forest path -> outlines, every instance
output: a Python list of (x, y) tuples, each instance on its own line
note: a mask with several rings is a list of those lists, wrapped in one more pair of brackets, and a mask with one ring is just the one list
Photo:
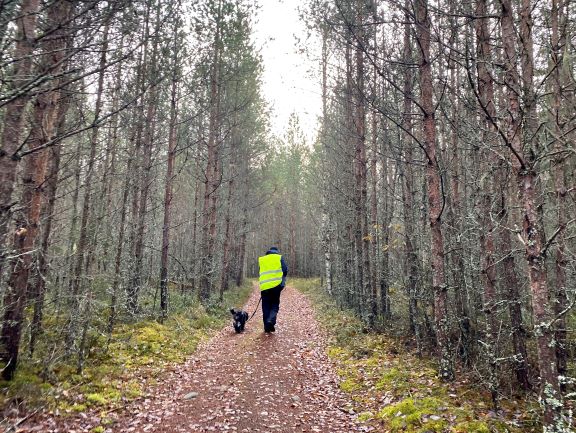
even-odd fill
[[(127, 408), (109, 431), (126, 433), (135, 432), (268, 432), (272, 433), (305, 432), (340, 433), (365, 431), (366, 427), (357, 425), (353, 417), (344, 410), (348, 403), (337, 384), (337, 378), (325, 352), (326, 341), (314, 316), (314, 312), (306, 297), (291, 287), (287, 287), (282, 294), (276, 334), (263, 334), (261, 307), (242, 334), (235, 334), (231, 325), (227, 326), (198, 350), (185, 364), (162, 377), (161, 382), (149, 391), (148, 395)], [(244, 309), (252, 314), (259, 299), (259, 292), (256, 288)]]

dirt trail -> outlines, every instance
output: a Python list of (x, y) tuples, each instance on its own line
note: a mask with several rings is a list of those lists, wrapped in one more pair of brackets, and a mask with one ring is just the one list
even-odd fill
[[(276, 334), (263, 334), (261, 308), (247, 325), (246, 333), (237, 335), (229, 325), (206, 344), (179, 370), (168, 376), (156, 390), (152, 390), (152, 395), (134, 407), (132, 417), (121, 420), (114, 428), (115, 432), (322, 432), (328, 433), (361, 431), (349, 414), (343, 411), (347, 403), (337, 386), (335, 375), (325, 354), (325, 341), (314, 318), (313, 311), (306, 297), (290, 287), (283, 291)], [(251, 313), (257, 305), (259, 294), (256, 290), (244, 308)], [(195, 398), (189, 393), (198, 393)]]
[[(212, 432), (268, 432), (272, 433), (305, 432), (340, 433), (366, 431), (365, 427), (356, 424), (354, 417), (345, 410), (348, 402), (338, 388), (335, 374), (325, 352), (325, 341), (308, 300), (293, 288), (283, 290), (276, 334), (263, 334), (261, 308), (247, 325), (246, 332), (239, 335), (234, 333), (231, 325), (226, 327), (204, 345), (180, 368), (163, 376), (161, 382), (149, 391), (146, 397), (134, 403), (118, 416), (117, 422), (105, 431), (123, 433), (138, 432), (185, 432), (189, 433)], [(259, 294), (256, 290), (244, 308), (251, 313), (258, 302)]]

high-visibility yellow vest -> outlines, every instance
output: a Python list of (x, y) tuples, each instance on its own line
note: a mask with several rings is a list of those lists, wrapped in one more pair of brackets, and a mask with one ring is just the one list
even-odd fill
[(277, 286), (281, 283), (283, 274), (281, 263), (281, 254), (267, 254), (267, 255), (259, 257), (259, 280), (260, 290), (263, 291)]

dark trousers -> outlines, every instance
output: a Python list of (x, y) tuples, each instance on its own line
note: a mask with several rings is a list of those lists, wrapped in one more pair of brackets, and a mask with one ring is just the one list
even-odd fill
[(276, 323), (276, 319), (278, 311), (279, 311), (280, 295), (282, 288), (283, 287), (277, 286), (276, 287), (262, 291), (261, 293), (262, 299), (262, 307), (264, 327), (264, 331), (273, 331)]

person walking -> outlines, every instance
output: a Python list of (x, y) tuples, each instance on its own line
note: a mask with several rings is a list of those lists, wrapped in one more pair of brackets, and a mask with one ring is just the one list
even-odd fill
[(264, 256), (259, 257), (259, 282), (262, 300), (262, 308), (264, 327), (264, 331), (267, 333), (275, 332), (276, 319), (279, 308), (281, 292), (285, 287), (288, 270), (287, 264), (281, 255), (277, 247), (271, 247)]

